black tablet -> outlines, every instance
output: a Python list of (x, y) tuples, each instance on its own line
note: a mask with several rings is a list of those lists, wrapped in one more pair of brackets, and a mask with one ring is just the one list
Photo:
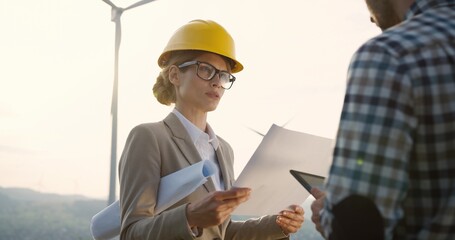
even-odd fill
[(324, 177), (299, 171), (295, 170), (290, 170), (290, 172), (305, 189), (310, 193), (311, 193), (311, 191), (312, 187), (316, 187), (322, 190), (322, 189), (324, 182)]

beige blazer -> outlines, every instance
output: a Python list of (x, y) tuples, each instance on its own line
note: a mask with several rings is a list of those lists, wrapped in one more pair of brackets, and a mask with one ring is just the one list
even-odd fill
[[(241, 239), (248, 240), (287, 239), (282, 233), (275, 221), (276, 216), (268, 216), (244, 222), (237, 222), (229, 220), (218, 226), (203, 229), (200, 237), (194, 237), (188, 227), (186, 217), (186, 204), (201, 199), (210, 192), (215, 191), (215, 186), (211, 180), (177, 203), (158, 215), (154, 213), (160, 178), (181, 169), (200, 161), (200, 157), (188, 133), (180, 121), (174, 114), (170, 113), (163, 121), (155, 123), (149, 123), (136, 126), (129, 134), (119, 163), (121, 223), (122, 222), (120, 239), (124, 240), (143, 239), (155, 240), (194, 239), (212, 240), (217, 239)], [(234, 180), (233, 165), (233, 151), (229, 144), (218, 136), (220, 144), (216, 152), (221, 172), (226, 189), (230, 189)]]

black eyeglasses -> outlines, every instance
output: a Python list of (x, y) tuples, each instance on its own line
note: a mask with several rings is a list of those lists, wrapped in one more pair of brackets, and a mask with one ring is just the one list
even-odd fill
[(188, 61), (190, 62), (185, 62), (179, 65), (178, 64), (178, 68), (182, 68), (187, 67), (193, 65), (197, 65), (197, 76), (204, 80), (208, 81), (212, 80), (215, 76), (216, 75), (218, 75), (221, 83), (221, 87), (226, 90), (231, 88), (233, 84), (236, 79), (233, 75), (226, 71), (222, 70), (220, 70), (216, 68), (210, 64), (202, 62), (196, 61)]

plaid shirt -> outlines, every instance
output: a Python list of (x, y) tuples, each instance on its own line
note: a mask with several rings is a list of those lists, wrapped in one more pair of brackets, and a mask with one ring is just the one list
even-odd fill
[(406, 15), (406, 20), (401, 24), (368, 41), (353, 55), (348, 74), (348, 82), (330, 174), (326, 186), (326, 203), (321, 215), (326, 237), (331, 231), (332, 207), (347, 196), (353, 194), (361, 194), (374, 200), (384, 218), (386, 239), (455, 239), (455, 0), (416, 0)]

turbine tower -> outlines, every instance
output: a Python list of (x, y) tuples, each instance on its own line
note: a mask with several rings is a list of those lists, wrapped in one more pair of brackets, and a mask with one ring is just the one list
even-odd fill
[(116, 180), (117, 138), (118, 97), (118, 73), (119, 51), (121, 39), (121, 17), (122, 13), (133, 8), (149, 3), (156, 0), (142, 0), (135, 3), (125, 8), (118, 7), (109, 0), (101, 0), (106, 3), (112, 7), (111, 14), (111, 21), (115, 23), (115, 47), (114, 78), (113, 91), (111, 108), (112, 122), (111, 148), (110, 173), (110, 182), (109, 189), (108, 206), (115, 201), (115, 194), (116, 190), (115, 186)]

